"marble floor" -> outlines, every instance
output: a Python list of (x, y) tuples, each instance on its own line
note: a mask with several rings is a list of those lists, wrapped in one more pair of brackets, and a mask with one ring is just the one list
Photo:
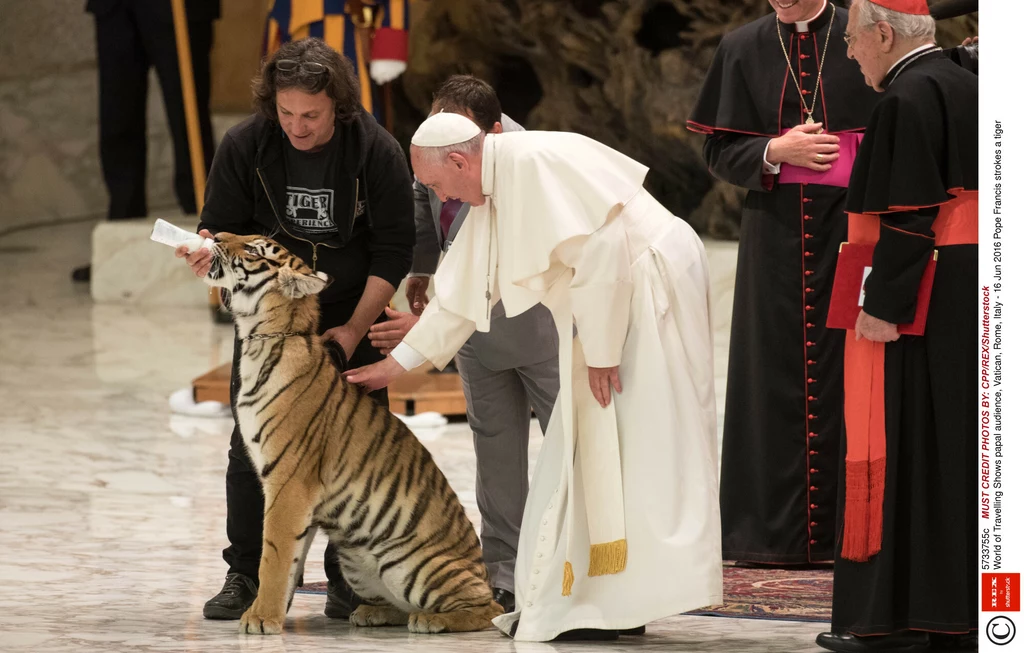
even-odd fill
[[(811, 652), (820, 624), (677, 616), (653, 623), (644, 637), (603, 644), (521, 644), (504, 638), (495, 631), (463, 635), (413, 636), (401, 628), (357, 629), (322, 616), (323, 596), (297, 595), (282, 637), (238, 636), (235, 623), (203, 620), (201, 605), (219, 589), (226, 568), (219, 555), (224, 543), (224, 473), (230, 423), (226, 420), (171, 416), (167, 397), (230, 355), (231, 328), (213, 325), (206, 310), (94, 305), (86, 287), (69, 282), (69, 269), (87, 259), (92, 224), (80, 224), (14, 233), (0, 241), (0, 651), (318, 651), (462, 651), (473, 652), (620, 651)], [(478, 517), (473, 495), (473, 450), (465, 423), (419, 434), (451, 480), (474, 520)], [(730, 244), (709, 244), (716, 289), (717, 365), (724, 371), (731, 288)], [(312, 561), (305, 572), (307, 580), (323, 580), (322, 567)], [(725, 386), (723, 374), (718, 383), (720, 405)], [(540, 442), (535, 426), (534, 454)]]

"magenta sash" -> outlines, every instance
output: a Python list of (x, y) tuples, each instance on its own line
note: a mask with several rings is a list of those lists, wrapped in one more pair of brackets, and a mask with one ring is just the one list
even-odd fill
[[(838, 134), (839, 139), (840, 155), (838, 159), (832, 163), (831, 169), (825, 172), (818, 172), (804, 167), (781, 163), (778, 182), (782, 184), (789, 184), (804, 183), (848, 187), (849, 181), (857, 151), (864, 136), (863, 133), (846, 132)], [(783, 133), (789, 132), (788, 128)]]

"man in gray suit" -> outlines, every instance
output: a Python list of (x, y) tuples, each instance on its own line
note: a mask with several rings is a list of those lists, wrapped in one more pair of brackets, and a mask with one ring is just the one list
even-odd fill
[[(528, 491), (528, 446), (531, 406), (545, 431), (558, 390), (557, 336), (552, 314), (540, 304), (519, 316), (507, 318), (500, 300), (493, 309), (490, 333), (475, 333), (455, 357), (467, 401), (467, 418), (473, 433), (477, 462), (476, 495), (482, 519), (481, 537), (484, 557), (496, 599), (509, 612), (514, 606), (514, 571), (519, 533)], [(415, 217), (417, 236), (412, 271), (407, 281), (407, 294), (412, 314), (388, 310), (390, 321), (373, 326), (369, 335), (372, 343), (386, 354), (398, 344), (416, 321), (427, 303), (426, 289), (442, 254), (454, 240), (471, 207), (456, 199), (441, 200), (435, 193), (416, 181), (414, 185)], [(464, 114), (487, 132), (518, 131), (524, 129), (502, 113), (497, 96), (488, 84), (467, 74), (450, 77), (435, 94), (432, 110)]]

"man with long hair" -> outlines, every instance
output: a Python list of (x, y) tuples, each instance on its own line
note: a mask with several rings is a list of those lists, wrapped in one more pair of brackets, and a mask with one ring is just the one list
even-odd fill
[[(403, 149), (361, 106), (358, 86), (351, 63), (321, 40), (310, 38), (285, 44), (266, 61), (253, 86), (256, 113), (228, 131), (214, 158), (199, 229), (208, 236), (219, 231), (270, 235), (313, 267), (334, 279), (320, 295), (323, 338), (337, 343), (344, 364), (365, 365), (383, 358), (366, 336), (371, 324), (384, 318), (384, 310), (411, 265), (414, 240), (412, 183)], [(231, 545), (223, 552), (230, 569), (222, 590), (204, 606), (204, 617), (216, 619), (238, 619), (256, 596), (262, 541), (263, 497), (260, 481), (246, 453), (237, 424), (232, 435), (227, 474), (228, 536)], [(344, 582), (330, 546), (324, 556), (329, 589), (326, 615), (345, 619), (359, 601)], [(204, 248), (186, 258), (198, 277), (208, 273), (211, 256)], [(237, 390), (233, 369), (232, 404)], [(386, 392), (375, 395), (386, 406)], [(240, 350), (236, 339), (235, 366)]]

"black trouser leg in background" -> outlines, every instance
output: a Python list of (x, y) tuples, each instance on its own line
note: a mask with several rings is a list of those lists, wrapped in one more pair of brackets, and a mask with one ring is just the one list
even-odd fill
[[(154, 12), (141, 10), (136, 14), (140, 32), (144, 35), (146, 52), (156, 71), (160, 82), (169, 129), (174, 149), (174, 190), (180, 206), (186, 214), (195, 214), (197, 207), (194, 192), (183, 95), (175, 34), (173, 24), (159, 18)], [(188, 20), (188, 28), (192, 65), (198, 111), (198, 118), (206, 172), (208, 174), (214, 151), (210, 113), (210, 55), (213, 39), (213, 22), (200, 20)]]
[(113, 220), (140, 217), (147, 215), (146, 196), (146, 113), (149, 61), (131, 10), (123, 5), (95, 17), (99, 76), (99, 115), (100, 129), (99, 148), (104, 179), (109, 195), (108, 218)]

